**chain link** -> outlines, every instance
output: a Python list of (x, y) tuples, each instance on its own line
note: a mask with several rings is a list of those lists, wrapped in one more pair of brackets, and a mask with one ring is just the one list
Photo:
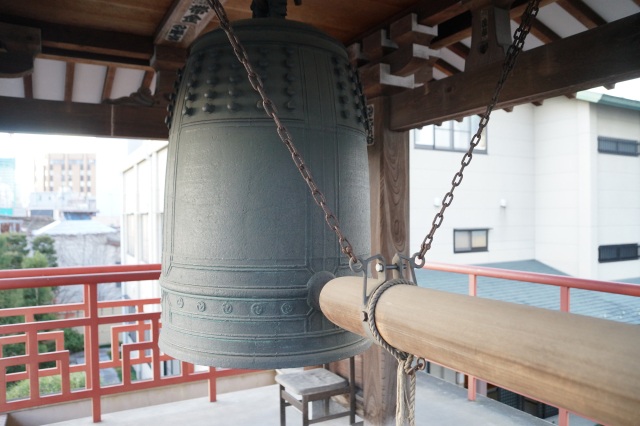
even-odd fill
[(539, 6), (540, 0), (530, 0), (524, 13), (523, 12), (521, 23), (514, 33), (514, 39), (507, 51), (501, 74), (492, 97), (484, 112), (481, 117), (477, 130), (470, 142), (468, 151), (464, 155), (461, 161), (461, 167), (455, 174), (451, 182), (451, 188), (445, 195), (443, 199), (441, 209), (434, 217), (431, 228), (421, 244), (419, 253), (415, 254), (413, 257), (423, 261), (426, 253), (431, 247), (435, 233), (443, 222), (445, 210), (449, 207), (453, 199), (455, 189), (461, 184), (464, 174), (464, 170), (470, 163), (472, 159), (474, 150), (481, 141), (482, 133), (486, 127), (489, 121), (491, 113), (497, 104), (499, 96), (506, 81), (509, 75), (514, 68), (517, 57), (522, 50), (527, 35), (530, 31), (533, 21), (539, 10)]
[(266, 93), (262, 82), (259, 76), (255, 71), (248, 58), (246, 51), (234, 32), (224, 9), (219, 0), (206, 0), (216, 14), (220, 22), (220, 27), (224, 30), (236, 56), (247, 71), (249, 81), (254, 90), (260, 95), (265, 112), (275, 123), (278, 135), (290, 153), (293, 161), (309, 188), (312, 196), (317, 205), (322, 209), (327, 224), (335, 233), (338, 238), (341, 251), (348, 257), (351, 265), (358, 265), (359, 261), (354, 252), (352, 245), (342, 232), (337, 218), (329, 207), (326, 198), (316, 184), (301, 155), (294, 145), (293, 140), (287, 128), (279, 118), (276, 107)]

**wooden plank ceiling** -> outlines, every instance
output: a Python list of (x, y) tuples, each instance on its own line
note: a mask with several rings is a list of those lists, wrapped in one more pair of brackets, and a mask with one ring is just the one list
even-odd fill
[[(217, 28), (218, 23), (206, 0), (50, 0), (38, 3), (0, 0), (0, 131), (88, 134), (103, 136), (167, 138), (163, 109), (171, 92), (176, 69), (183, 65), (190, 44), (201, 34)], [(472, 33), (480, 14), (496, 16), (497, 27), (492, 33), (497, 44), (516, 27), (526, 6), (526, 0), (348, 0), (301, 0), (301, 6), (289, 1), (287, 18), (312, 24), (344, 43), (361, 74), (368, 97), (391, 96), (393, 129), (402, 130), (479, 112), (487, 100), (500, 66), (502, 47), (489, 47), (490, 54), (479, 54)], [(608, 85), (640, 75), (640, 0), (542, 0), (540, 13), (533, 26), (522, 60), (527, 67), (517, 69), (500, 107), (509, 108), (524, 102), (539, 103), (551, 96), (568, 94), (598, 85)], [(231, 20), (251, 18), (251, 0), (222, 1)], [(146, 126), (138, 126), (139, 120), (148, 120)]]

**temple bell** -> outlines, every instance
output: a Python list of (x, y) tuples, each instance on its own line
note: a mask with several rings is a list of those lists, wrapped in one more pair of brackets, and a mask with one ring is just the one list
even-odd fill
[[(315, 365), (353, 356), (370, 346), (368, 340), (339, 328), (325, 318), (314, 301), (322, 285), (335, 276), (352, 275), (347, 258), (341, 254), (337, 238), (329, 227), (276, 131), (273, 121), (266, 115), (259, 95), (254, 91), (223, 30), (216, 30), (201, 37), (193, 44), (185, 67), (179, 76), (169, 115), (170, 134), (166, 179), (161, 284), (162, 294), (162, 327), (159, 345), (163, 352), (181, 360), (207, 366), (260, 369)], [(265, 18), (234, 22), (233, 26), (280, 117), (335, 214), (359, 257), (368, 255), (370, 247), (369, 186), (363, 102), (343, 45), (309, 25), (281, 19)]]

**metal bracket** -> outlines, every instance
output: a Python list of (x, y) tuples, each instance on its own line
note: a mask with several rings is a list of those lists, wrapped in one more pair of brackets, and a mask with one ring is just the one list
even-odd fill
[(400, 253), (395, 253), (391, 264), (387, 264), (386, 259), (380, 254), (375, 255), (365, 259), (358, 259), (360, 262), (357, 268), (351, 268), (356, 272), (361, 272), (363, 275), (363, 293), (362, 297), (363, 317), (364, 322), (368, 321), (366, 310), (369, 301), (368, 288), (368, 275), (370, 271), (371, 264), (375, 261), (375, 271), (379, 274), (384, 274), (384, 279), (378, 283), (381, 284), (391, 279), (399, 278), (403, 278), (417, 284), (415, 272), (415, 267), (418, 266), (415, 260), (415, 256), (411, 258)]

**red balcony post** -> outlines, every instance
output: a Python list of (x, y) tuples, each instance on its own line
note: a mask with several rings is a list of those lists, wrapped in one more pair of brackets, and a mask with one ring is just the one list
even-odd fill
[(209, 395), (209, 401), (212, 402), (216, 402), (217, 400), (217, 382), (216, 384), (217, 376), (217, 371), (216, 367), (209, 367), (208, 391)]
[(569, 413), (566, 409), (560, 408), (559, 409), (558, 426), (569, 426)]
[(30, 395), (31, 398), (37, 400), (40, 398), (39, 385), (39, 369), (38, 354), (39, 350), (38, 345), (38, 332), (37, 328), (32, 328), (27, 330), (26, 353), (28, 358), (27, 365), (26, 365), (29, 377)]
[(85, 284), (85, 295), (88, 301), (88, 310), (87, 315), (89, 319), (89, 344), (84, 347), (89, 350), (89, 354), (85, 353), (85, 358), (86, 362), (90, 362), (88, 369), (88, 375), (92, 377), (91, 383), (92, 407), (93, 422), (101, 422), (101, 416), (100, 376), (99, 343), (98, 303), (97, 290), (97, 284), (93, 285)]
[(570, 287), (566, 286), (561, 286), (560, 289), (560, 307), (561, 311), (566, 312), (570, 312)]
[[(474, 376), (468, 375), (468, 401), (475, 401), (477, 396), (477, 378)], [(477, 275), (473, 274), (469, 274), (469, 295), (475, 297), (477, 296)]]

